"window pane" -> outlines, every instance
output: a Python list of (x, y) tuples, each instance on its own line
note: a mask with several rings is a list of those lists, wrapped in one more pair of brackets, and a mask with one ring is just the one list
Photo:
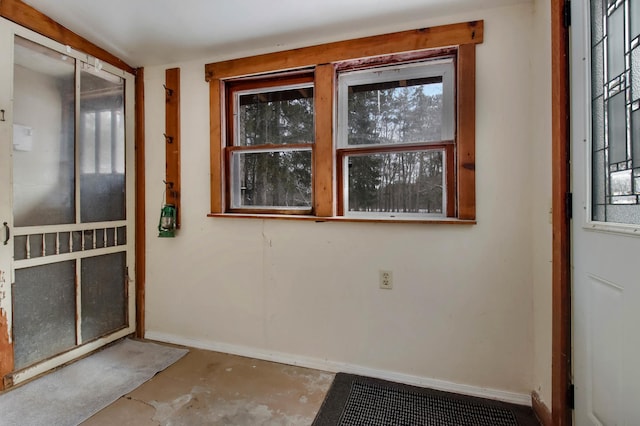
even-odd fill
[(624, 53), (625, 55), (624, 30), (624, 7), (618, 7), (609, 17), (607, 23), (607, 45), (608, 73), (609, 81), (621, 74), (624, 70), (625, 66)]
[(314, 114), (313, 87), (297, 87), (285, 89), (255, 93), (239, 94), (237, 99), (238, 123), (238, 134), (234, 145), (249, 146), (272, 144), (312, 143), (314, 139)]
[(626, 161), (627, 157), (627, 142), (626, 138), (627, 134), (626, 118), (625, 95), (623, 91), (609, 99), (608, 106), (608, 127), (609, 164), (613, 164)]
[(232, 157), (232, 178), (233, 182), (232, 207), (237, 208), (268, 208), (307, 209), (311, 208), (312, 198), (311, 193), (311, 171), (312, 151), (308, 150), (288, 150), (272, 152), (233, 152)]
[(15, 226), (31, 226), (73, 223), (75, 219), (74, 107), (75, 103), (74, 80), (75, 65), (73, 59), (27, 40), (15, 37), (14, 98), (13, 206)]
[(592, 81), (592, 132), (591, 149), (593, 161), (591, 170), (592, 220), (626, 223), (640, 223), (640, 178), (640, 131), (640, 49), (637, 44), (639, 10), (637, 2), (628, 0), (610, 1), (592, 0), (591, 31), (596, 47), (592, 49), (591, 77)]
[(591, 0), (591, 13), (592, 27), (591, 31), (592, 39), (592, 46), (598, 43), (602, 40), (603, 34), (603, 10), (604, 6), (602, 0)]
[(346, 161), (348, 180), (348, 212), (393, 213), (443, 214), (445, 204), (444, 197), (444, 163), (445, 155), (443, 150), (430, 150), (395, 153), (381, 153), (352, 156), (347, 157)]
[(638, 1), (630, 1), (630, 21), (631, 31), (630, 35), (631, 39), (633, 39), (640, 35), (640, 5)]
[(433, 77), (365, 84), (349, 86), (348, 103), (348, 145), (425, 142), (442, 140), (443, 102), (443, 76)]
[(81, 218), (82, 222), (93, 222), (125, 219), (125, 160), (124, 155), (125, 147), (124, 124), (124, 82), (121, 78), (102, 71), (98, 72), (89, 66), (81, 72), (80, 134), (79, 152), (80, 156)]

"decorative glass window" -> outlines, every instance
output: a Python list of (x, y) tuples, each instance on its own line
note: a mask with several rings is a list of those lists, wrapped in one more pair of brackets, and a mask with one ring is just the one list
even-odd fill
[(640, 224), (640, 5), (638, 1), (624, 0), (591, 0), (592, 82), (592, 216), (593, 221)]
[(346, 216), (410, 217), (455, 216), (454, 134), (455, 124), (454, 64), (451, 58), (340, 73), (338, 88), (338, 170), (340, 182), (339, 213)]

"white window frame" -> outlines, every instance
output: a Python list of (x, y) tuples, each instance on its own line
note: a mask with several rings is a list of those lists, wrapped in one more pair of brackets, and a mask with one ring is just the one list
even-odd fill
[[(371, 83), (379, 83), (392, 81), (434, 77), (442, 76), (443, 91), (442, 140), (453, 140), (455, 131), (455, 91), (454, 82), (455, 70), (453, 58), (430, 60), (417, 63), (379, 67), (341, 73), (338, 76), (338, 148), (384, 146), (379, 144), (355, 145), (348, 145), (348, 92), (349, 86)], [(393, 146), (406, 145), (411, 143), (394, 143)]]
[[(455, 67), (453, 58), (443, 58), (407, 64), (385, 66), (339, 73), (338, 79), (337, 114), (338, 118), (337, 135), (337, 149), (361, 149), (387, 147), (415, 146), (416, 142), (397, 142), (390, 144), (367, 144), (349, 145), (348, 140), (348, 93), (350, 86), (413, 79), (435, 77), (442, 77), (442, 117), (441, 140), (420, 142), (424, 147), (423, 151), (429, 150), (428, 145), (438, 145), (455, 140), (455, 131), (456, 127), (455, 112), (456, 95), (455, 90)], [(359, 154), (353, 153), (344, 156), (342, 163), (337, 165), (343, 169), (342, 182), (337, 183), (342, 187), (343, 217), (366, 218), (436, 219), (447, 217), (447, 153), (443, 148), (442, 153), (442, 213), (369, 212), (359, 212), (349, 211), (349, 185), (348, 158)]]
[[(233, 123), (234, 128), (230, 147), (243, 147), (243, 151), (232, 151), (229, 157), (229, 186), (230, 184), (229, 192), (230, 196), (229, 205), (230, 209), (235, 210), (275, 211), (284, 210), (301, 213), (310, 213), (313, 209), (313, 201), (314, 197), (313, 188), (313, 147), (315, 143), (315, 132), (314, 135), (314, 140), (299, 143), (311, 145), (308, 147), (295, 147), (285, 144), (255, 145), (247, 145), (244, 143), (240, 143), (240, 100), (241, 96), (251, 95), (263, 93), (269, 93), (300, 89), (313, 89), (315, 98), (315, 88), (314, 82), (305, 82), (306, 83), (276, 85), (267, 87), (234, 91), (233, 96), (233, 110), (234, 112)], [(240, 156), (235, 154), (248, 153), (286, 152), (287, 151), (311, 151), (312, 158), (310, 171), (311, 177), (311, 202), (309, 206), (249, 206), (240, 204), (241, 198), (240, 165), (239, 160)], [(315, 102), (314, 104), (314, 124), (315, 122)]]
[[(447, 199), (446, 183), (447, 173), (447, 155), (445, 149), (432, 149), (432, 151), (440, 151), (442, 154), (442, 208), (442, 213), (416, 213), (394, 212), (365, 212), (349, 211), (349, 177), (348, 172), (344, 173), (344, 182), (343, 197), (344, 217), (363, 218), (382, 217), (386, 218), (419, 219), (437, 219), (446, 217)], [(342, 163), (343, 170), (348, 171), (348, 158), (356, 156), (360, 154), (345, 155)], [(424, 149), (413, 152), (420, 152), (429, 151), (429, 147)], [(359, 155), (375, 155), (369, 153)], [(410, 151), (401, 151), (404, 152), (412, 152)]]

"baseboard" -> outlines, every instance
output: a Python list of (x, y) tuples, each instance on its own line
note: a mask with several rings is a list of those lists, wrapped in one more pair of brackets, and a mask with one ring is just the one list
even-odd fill
[(532, 400), (530, 395), (450, 382), (442, 380), (404, 374), (391, 371), (374, 369), (362, 366), (285, 353), (277, 352), (242, 346), (188, 338), (171, 334), (146, 330), (145, 335), (146, 339), (236, 355), (285, 364), (320, 370), (336, 373), (341, 372), (349, 373), (445, 391), (491, 399), (522, 405), (531, 406)]
[(537, 391), (533, 391), (531, 395), (531, 402), (532, 408), (536, 416), (541, 423), (542, 426), (551, 426), (553, 422), (552, 421), (552, 415), (550, 410), (542, 400), (540, 396)]

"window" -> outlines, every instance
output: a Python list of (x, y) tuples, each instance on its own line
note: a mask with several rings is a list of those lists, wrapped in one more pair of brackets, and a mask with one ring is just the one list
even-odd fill
[(640, 8), (637, 2), (626, 0), (611, 2), (600, 0), (591, 2), (592, 88), (591, 92), (592, 110), (592, 169), (591, 220), (601, 222), (632, 224), (640, 224)]
[(205, 73), (210, 86), (211, 142), (211, 215), (237, 217), (263, 215), (295, 217), (316, 220), (456, 221), (475, 220), (475, 44), (482, 42), (483, 23), (478, 21), (346, 41), (205, 65)]
[(312, 213), (312, 160), (314, 129), (313, 75), (303, 78), (229, 82), (227, 101), (231, 110), (227, 126), (230, 138), (227, 144), (227, 173), (229, 177), (228, 211), (236, 212)]
[(444, 60), (434, 60), (412, 64), (347, 72), (339, 75), (338, 94), (339, 127), (337, 158), (342, 195), (339, 200), (339, 215), (359, 217), (433, 217), (454, 215), (455, 197), (453, 173), (446, 172), (453, 168), (454, 148), (454, 67), (452, 58)]

